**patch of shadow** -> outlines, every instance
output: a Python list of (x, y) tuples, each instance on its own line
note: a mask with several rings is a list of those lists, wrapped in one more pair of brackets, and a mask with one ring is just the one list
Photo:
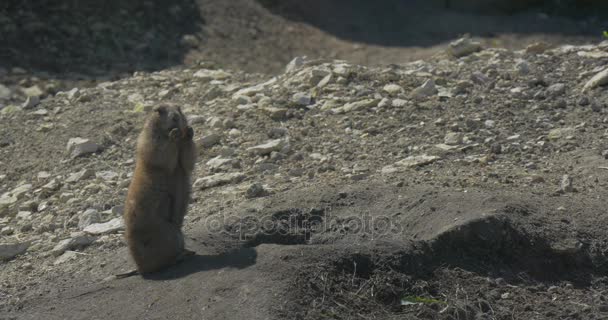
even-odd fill
[(324, 227), (323, 222), (326, 213), (324, 209), (316, 208), (309, 209), (297, 208), (290, 208), (292, 209), (281, 210), (269, 215), (262, 215), (259, 217), (247, 216), (236, 223), (226, 227), (226, 231), (234, 237), (238, 237), (240, 240), (245, 242), (245, 247), (253, 247), (263, 244), (298, 245), (307, 244), (310, 239), (312, 234)]
[(257, 252), (251, 248), (240, 248), (228, 252), (215, 255), (194, 255), (185, 259), (180, 263), (175, 266), (164, 271), (145, 275), (144, 278), (150, 280), (168, 280), (182, 278), (194, 273), (225, 268), (234, 268), (241, 269), (246, 268), (255, 264), (257, 259)]
[(148, 71), (163, 69), (180, 63), (188, 49), (199, 40), (195, 36), (205, 22), (195, 0), (175, 0), (123, 1), (119, 0), (93, 1), (68, 0), (64, 1), (37, 0), (2, 0), (0, 4), (0, 68), (20, 67), (41, 75), (48, 74), (71, 80), (86, 79), (92, 77), (114, 76), (139, 70)]
[[(256, 0), (272, 12), (291, 20), (309, 24), (337, 37), (345, 40), (376, 45), (405, 47), (414, 46), (430, 46), (454, 39), (466, 33), (482, 37), (492, 37), (498, 34), (536, 34), (541, 33), (574, 36), (582, 36), (597, 37), (597, 33), (602, 27), (601, 23), (591, 23), (593, 27), (581, 26), (581, 21), (591, 21), (590, 16), (597, 16), (605, 6), (596, 1), (586, 9), (580, 3), (564, 8), (554, 5), (544, 5), (549, 0), (502, 0), (480, 1), (442, 0), (431, 1), (425, 0), (402, 1), (398, 0), (311, 0), (307, 1), (287, 0)], [(546, 19), (537, 19), (540, 13), (547, 15)], [(547, 12), (556, 14), (548, 16)]]

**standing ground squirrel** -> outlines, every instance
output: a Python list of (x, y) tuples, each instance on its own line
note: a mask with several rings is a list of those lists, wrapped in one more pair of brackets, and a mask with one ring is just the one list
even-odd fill
[(190, 197), (191, 187), (191, 176), (196, 160), (196, 149), (192, 140), (193, 132), (180, 108), (172, 105), (163, 105), (157, 108), (147, 117), (143, 130), (138, 138), (135, 171), (128, 192), (125, 205), (124, 217), (126, 229), (125, 236), (130, 253), (137, 267), (137, 273), (142, 274), (159, 271), (176, 263), (183, 257), (194, 253), (185, 249), (183, 235), (181, 230)]

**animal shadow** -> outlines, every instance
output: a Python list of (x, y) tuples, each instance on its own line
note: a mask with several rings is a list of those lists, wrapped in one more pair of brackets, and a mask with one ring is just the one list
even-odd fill
[(256, 263), (257, 257), (257, 252), (252, 248), (239, 248), (234, 250), (214, 255), (200, 255), (196, 254), (188, 257), (176, 265), (166, 270), (149, 274), (142, 277), (149, 280), (168, 280), (181, 278), (195, 273), (212, 270), (225, 268), (227, 267), (241, 269), (246, 268)]

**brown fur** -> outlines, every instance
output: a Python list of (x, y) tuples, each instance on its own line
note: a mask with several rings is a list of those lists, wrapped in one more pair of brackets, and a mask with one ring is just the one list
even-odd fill
[(174, 264), (190, 252), (184, 248), (184, 241), (181, 229), (190, 197), (191, 187), (190, 177), (195, 165), (196, 155), (195, 145), (192, 140), (193, 131), (179, 107), (163, 105), (155, 109), (148, 117), (137, 142), (136, 168), (129, 189), (125, 205), (124, 217), (126, 229), (125, 236), (130, 253), (137, 267), (137, 271), (141, 274), (159, 271)]

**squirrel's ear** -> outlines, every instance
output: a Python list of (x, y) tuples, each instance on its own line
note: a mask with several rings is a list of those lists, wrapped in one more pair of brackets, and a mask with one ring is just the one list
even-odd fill
[(162, 105), (160, 106), (158, 106), (153, 109), (154, 111), (160, 113), (158, 114), (163, 115), (167, 113), (167, 109), (166, 106)]

